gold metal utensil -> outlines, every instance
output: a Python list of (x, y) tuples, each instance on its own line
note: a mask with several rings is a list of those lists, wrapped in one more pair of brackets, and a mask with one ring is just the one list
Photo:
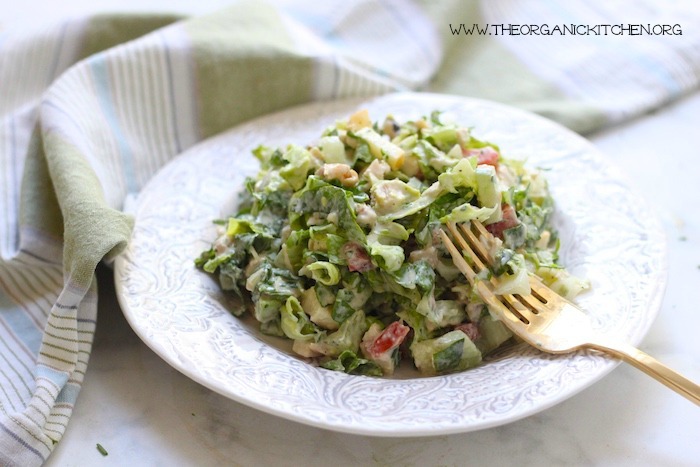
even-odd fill
[(696, 404), (700, 405), (700, 386), (692, 382), (645, 353), (626, 343), (594, 332), (589, 318), (582, 310), (547, 287), (537, 277), (530, 275), (531, 295), (494, 294), (499, 279), (493, 277), (485, 281), (478, 278), (479, 273), (488, 269), (491, 260), (484, 242), (493, 241), (490, 234), (479, 221), (473, 221), (468, 224), (448, 224), (448, 230), (462, 251), (458, 249), (445, 231), (441, 229), (440, 234), (456, 265), (495, 315), (515, 334), (534, 347), (549, 353), (567, 353), (583, 348), (593, 349), (619, 358), (643, 371)]

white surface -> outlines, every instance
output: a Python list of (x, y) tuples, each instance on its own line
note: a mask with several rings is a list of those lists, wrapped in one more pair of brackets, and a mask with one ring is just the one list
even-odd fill
[[(140, 341), (117, 307), (110, 275), (101, 270), (99, 322), (94, 349), (83, 387), (66, 434), (46, 466), (118, 466), (125, 465), (178, 466), (253, 465), (509, 465), (616, 465), (691, 466), (700, 464), (700, 409), (633, 368), (623, 364), (598, 383), (554, 408), (509, 425), (471, 433), (427, 438), (385, 439), (335, 433), (287, 421), (244, 406), (204, 388), (172, 368)], [(696, 292), (700, 279), (700, 221), (696, 213), (700, 202), (700, 131), (700, 93), (650, 116), (593, 137), (593, 142), (617, 165), (628, 170), (633, 183), (646, 193), (644, 201), (658, 207), (669, 242), (669, 283), (658, 318), (640, 347), (695, 381), (700, 381), (700, 318)], [(216, 10), (219, 2), (143, 2), (115, 0), (105, 2), (28, 0), (2, 9), (0, 27), (28, 25), (35, 16), (47, 21), (70, 14), (115, 10), (165, 10), (201, 12)], [(110, 454), (104, 458), (94, 447), (100, 442)]]
[(351, 376), (310, 366), (291, 354), (290, 342), (265, 338), (254, 325), (232, 317), (217, 282), (193, 267), (193, 260), (217, 238), (212, 219), (219, 218), (224, 204), (244, 188), (245, 176), (257, 174), (260, 164), (250, 153), (261, 143), (280, 148), (292, 143), (303, 145), (315, 141), (329, 124), (365, 108), (378, 121), (391, 114), (401, 123), (442, 109), (444, 117), (474, 128), (474, 136), (498, 144), (504, 156), (526, 160), (529, 167), (544, 167), (557, 207), (555, 222), (562, 240), (561, 257), (572, 274), (589, 279), (593, 289), (577, 298), (600, 333), (612, 333), (636, 344), (653, 322), (661, 300), (667, 275), (665, 237), (655, 214), (638, 202), (639, 196), (627, 187), (620, 172), (586, 140), (557, 124), (518, 110), (485, 101), (433, 94), (401, 93), (370, 99), (308, 104), (257, 119), (193, 147), (163, 169), (145, 187), (139, 197), (134, 231), (128, 248), (115, 262), (115, 281), (122, 310), (138, 335), (158, 354), (179, 371), (222, 395), (289, 419), (337, 431), (378, 436), (408, 436), (456, 433), (500, 425), (540, 411), (571, 396), (611, 371), (617, 362), (584, 351), (560, 357), (541, 353), (526, 344), (514, 347), (504, 356), (472, 370), (428, 379), (409, 369), (410, 361), (402, 363), (402, 380)]

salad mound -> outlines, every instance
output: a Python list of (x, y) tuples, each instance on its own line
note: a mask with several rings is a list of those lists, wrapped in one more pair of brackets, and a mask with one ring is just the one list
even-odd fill
[(365, 109), (327, 128), (313, 145), (305, 147), (291, 144), (284, 148), (260, 146), (252, 152), (262, 166), (256, 177), (247, 179), (234, 216), (218, 221), (219, 237), (195, 261), (196, 266), (218, 278), (222, 289), (232, 296), (232, 313), (238, 317), (249, 311), (259, 323), (261, 332), (293, 340), (293, 352), (325, 368), (356, 374), (379, 376), (392, 374), (401, 360), (410, 360), (424, 376), (465, 370), (480, 364), (482, 358), (511, 340), (512, 333), (494, 316), (454, 265), (437, 232), (443, 223), (481, 220), (496, 239), (488, 248), (495, 264), (492, 273), (500, 277), (498, 293), (529, 294), (528, 272), (536, 274), (556, 291), (570, 299), (587, 286), (569, 274), (557, 263), (559, 242), (550, 222), (554, 205), (545, 179), (539, 171), (526, 169), (522, 162), (503, 158), (497, 145), (475, 138), (468, 127), (442, 121), (439, 111), (416, 121), (399, 122), (391, 116), (373, 124)]

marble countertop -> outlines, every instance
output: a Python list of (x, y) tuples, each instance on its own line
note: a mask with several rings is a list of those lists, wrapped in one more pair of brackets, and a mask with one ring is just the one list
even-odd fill
[[(99, 270), (100, 286), (99, 323), (85, 381), (67, 432), (46, 464), (50, 467), (97, 465), (201, 466), (230, 465), (402, 465), (450, 466), (455, 465), (624, 465), (683, 466), (700, 465), (700, 409), (632, 367), (623, 364), (594, 385), (551, 409), (507, 425), (471, 433), (419, 438), (377, 438), (331, 432), (274, 417), (228, 399), (192, 381), (161, 360), (132, 331), (118, 307), (109, 269)], [(693, 290), (700, 282), (700, 222), (696, 214), (700, 201), (700, 131), (700, 92), (663, 109), (590, 138), (596, 146), (627, 172), (632, 183), (657, 210), (669, 239), (669, 281), (659, 315), (640, 348), (692, 379), (700, 382), (700, 315)], [(42, 15), (84, 13), (124, 5), (122, 1), (92, 2), (73, 1), (53, 3)], [(148, 8), (192, 12), (192, 4), (160, 1), (148, 4)], [(7, 21), (20, 21), (30, 17), (18, 11), (0, 15)], [(207, 11), (219, 7), (216, 1), (205, 3)], [(105, 457), (95, 447), (99, 442), (109, 454)]]

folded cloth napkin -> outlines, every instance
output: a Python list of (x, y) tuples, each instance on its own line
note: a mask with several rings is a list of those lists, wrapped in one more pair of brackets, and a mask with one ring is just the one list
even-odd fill
[(0, 465), (42, 465), (63, 435), (84, 378), (97, 321), (95, 266), (112, 260), (128, 243), (133, 220), (121, 210), (126, 197), (137, 193), (158, 169), (192, 144), (250, 118), (307, 101), (379, 94), (403, 90), (428, 90), (489, 98), (538, 112), (583, 133), (623, 121), (673, 100), (697, 86), (700, 67), (699, 20), (691, 2), (660, 6), (651, 0), (608, 2), (537, 0), (428, 1), (380, 0), (343, 1), (282, 0), (268, 2), (241, 2), (215, 14), (190, 19), (167, 15), (100, 16), (68, 22), (41, 32), (0, 38), (0, 314)]

